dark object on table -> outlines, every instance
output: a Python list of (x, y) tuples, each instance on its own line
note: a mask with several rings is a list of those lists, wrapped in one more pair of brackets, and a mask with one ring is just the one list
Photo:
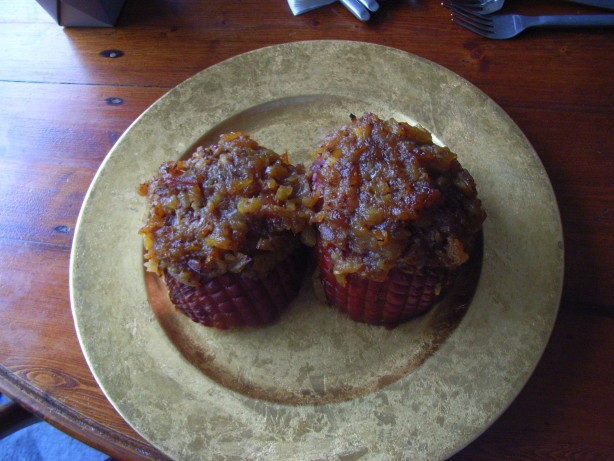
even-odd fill
[(125, 0), (36, 0), (56, 21), (59, 25), (67, 27), (113, 27), (118, 18)]

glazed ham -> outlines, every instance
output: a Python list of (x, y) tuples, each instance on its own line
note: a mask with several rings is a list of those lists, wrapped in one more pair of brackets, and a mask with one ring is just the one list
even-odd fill
[(455, 154), (445, 147), (434, 145), (429, 131), (393, 120), (384, 121), (372, 113), (367, 113), (326, 138), (314, 153), (315, 158), (308, 175), (316, 203), (312, 220), (318, 231), (316, 250), (321, 278), (329, 302), (359, 321), (375, 324), (394, 325), (407, 320), (427, 310), (451, 283), (456, 272), (468, 259), (485, 217), (473, 178), (459, 163)]
[(206, 148), (199, 148), (189, 159), (163, 164), (154, 178), (140, 186), (140, 193), (147, 198), (149, 209), (148, 221), (140, 231), (144, 238), (146, 266), (148, 270), (164, 276), (171, 300), (178, 309), (194, 320), (205, 325), (226, 328), (264, 324), (273, 321), (296, 295), (306, 266), (302, 253), (300, 235), (309, 223), (313, 202), (302, 166), (291, 165), (286, 154), (281, 155), (261, 146), (244, 133), (230, 133), (221, 136), (218, 143)]

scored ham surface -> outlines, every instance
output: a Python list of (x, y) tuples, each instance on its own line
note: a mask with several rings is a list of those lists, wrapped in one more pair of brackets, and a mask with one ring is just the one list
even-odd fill
[(242, 274), (228, 273), (214, 278), (198, 287), (194, 287), (183, 284), (168, 274), (164, 275), (172, 303), (182, 312), (196, 322), (207, 326), (223, 329), (263, 325), (271, 323), (285, 310), (298, 293), (307, 266), (303, 250), (299, 249), (277, 264), (264, 278), (258, 279), (248, 277)]
[(345, 283), (341, 283), (333, 272), (333, 266), (330, 255), (329, 247), (318, 244), (316, 250), (320, 272), (320, 279), (328, 301), (355, 321), (376, 325), (382, 325), (393, 327), (423, 313), (429, 309), (437, 299), (444, 287), (453, 281), (451, 275), (444, 272), (425, 269), (411, 269), (401, 270), (396, 268), (390, 271), (387, 278), (382, 281), (376, 281), (353, 274), (345, 278)]

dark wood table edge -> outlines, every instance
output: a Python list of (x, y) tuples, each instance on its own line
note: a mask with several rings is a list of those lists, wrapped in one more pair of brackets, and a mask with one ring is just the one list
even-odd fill
[[(170, 461), (170, 459), (152, 446), (104, 426), (92, 419), (79, 414), (56, 399), (38, 389), (19, 379), (8, 369), (0, 364), (0, 391), (32, 414), (45, 421), (72, 437), (108, 455), (121, 460), (133, 459), (136, 453), (143, 459), (155, 461)], [(48, 410), (44, 415), (36, 408), (47, 408)]]

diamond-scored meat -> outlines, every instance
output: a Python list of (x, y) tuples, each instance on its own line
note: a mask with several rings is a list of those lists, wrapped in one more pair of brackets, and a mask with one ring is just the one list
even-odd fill
[(340, 283), (332, 270), (330, 251), (318, 245), (317, 253), (322, 284), (329, 303), (335, 306), (354, 320), (365, 323), (377, 325), (395, 326), (423, 313), (431, 307), (436, 300), (439, 292), (447, 277), (444, 273), (440, 273), (426, 269), (405, 270), (393, 269), (384, 281), (374, 281), (355, 275), (346, 276), (345, 284)]
[(165, 278), (171, 299), (178, 309), (198, 323), (225, 329), (243, 326), (260, 325), (272, 322), (297, 294), (305, 267), (304, 262), (288, 255), (300, 246), (301, 236), (311, 217), (313, 204), (303, 165), (292, 165), (286, 153), (280, 155), (258, 143), (242, 132), (221, 134), (216, 144), (198, 148), (188, 159), (164, 162), (152, 179), (140, 185), (138, 191), (147, 198), (149, 212), (146, 224), (139, 232), (144, 237), (146, 268)]
[(261, 279), (253, 279), (240, 274), (228, 273), (215, 278), (198, 287), (192, 287), (179, 282), (167, 274), (165, 278), (171, 300), (175, 306), (194, 321), (207, 326), (223, 329), (262, 325), (272, 323), (290, 303), (299, 291), (306, 266), (302, 251), (295, 251), (289, 257), (277, 264), (267, 276)]
[(317, 199), (312, 220), (318, 231), (316, 249), (321, 278), (328, 301), (357, 321), (393, 326), (427, 311), (444, 292), (469, 256), (486, 215), (478, 198), (474, 179), (460, 164), (455, 153), (448, 148), (434, 143), (432, 135), (424, 128), (391, 119), (385, 121), (373, 113), (366, 113), (359, 118), (350, 115), (351, 123), (325, 137), (313, 154), (315, 159), (307, 173), (313, 193)]

